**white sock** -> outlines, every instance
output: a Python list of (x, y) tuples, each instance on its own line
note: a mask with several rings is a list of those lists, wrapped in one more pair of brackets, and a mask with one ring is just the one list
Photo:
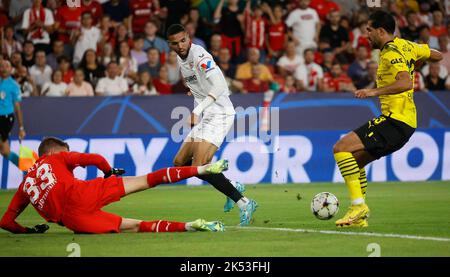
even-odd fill
[(198, 173), (198, 175), (204, 175), (206, 173), (206, 169), (209, 165), (208, 163), (207, 165), (199, 166), (197, 167)]
[(351, 201), (352, 205), (357, 205), (364, 204), (365, 202), (364, 198), (358, 198), (356, 200), (355, 198), (352, 202)]
[(185, 225), (186, 232), (187, 231), (195, 231), (197, 230), (193, 228), (192, 225), (193, 222), (187, 222)]
[(249, 201), (249, 199), (245, 197), (242, 197), (241, 199), (236, 202), (237, 206), (241, 209), (245, 208)]

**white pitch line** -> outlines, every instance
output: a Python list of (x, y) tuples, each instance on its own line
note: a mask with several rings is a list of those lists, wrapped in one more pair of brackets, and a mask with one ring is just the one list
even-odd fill
[(377, 237), (398, 238), (403, 239), (420, 240), (437, 241), (450, 242), (450, 238), (421, 236), (397, 234), (381, 233), (360, 232), (338, 231), (325, 230), (303, 229), (281, 228), (259, 227), (236, 227), (232, 226), (228, 228), (247, 230), (254, 230), (277, 231), (289, 232), (308, 233), (317, 233), (324, 234), (341, 235), (358, 236)]

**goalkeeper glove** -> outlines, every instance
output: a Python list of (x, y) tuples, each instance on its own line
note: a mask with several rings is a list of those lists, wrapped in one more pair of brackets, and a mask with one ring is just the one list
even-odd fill
[(28, 234), (45, 233), (49, 228), (50, 227), (46, 224), (38, 224), (40, 225), (36, 225), (33, 227), (32, 228), (26, 227), (26, 233)]
[(108, 172), (104, 173), (104, 178), (107, 178), (113, 175), (119, 175), (119, 176), (124, 174), (125, 172), (126, 171), (122, 168), (110, 168), (112, 169)]

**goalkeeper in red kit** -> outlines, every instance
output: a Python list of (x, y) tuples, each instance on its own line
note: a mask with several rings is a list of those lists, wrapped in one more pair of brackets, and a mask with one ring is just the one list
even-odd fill
[[(220, 221), (207, 222), (201, 218), (188, 223), (159, 220), (149, 221), (125, 218), (102, 210), (103, 207), (113, 202), (119, 201), (124, 196), (151, 188), (163, 183), (173, 183), (187, 178), (204, 174), (217, 174), (227, 170), (228, 164), (226, 160), (221, 160), (215, 163), (202, 166), (171, 167), (162, 169), (144, 176), (132, 177), (120, 177), (124, 170), (111, 167), (105, 158), (97, 154), (70, 152), (68, 144), (58, 138), (48, 137), (41, 142), (38, 152), (40, 157), (29, 170), (14, 196), (7, 210), (0, 221), (0, 227), (13, 233), (44, 233), (49, 227), (45, 224), (37, 225), (31, 228), (25, 227), (14, 221), (30, 202), (40, 215), (48, 222), (57, 223), (77, 233), (90, 233), (94, 234), (128, 232), (172, 232), (195, 231), (224, 231), (224, 226)], [(73, 170), (79, 166), (83, 166), (94, 165), (103, 172), (106, 176), (86, 181), (76, 179), (73, 174)]]

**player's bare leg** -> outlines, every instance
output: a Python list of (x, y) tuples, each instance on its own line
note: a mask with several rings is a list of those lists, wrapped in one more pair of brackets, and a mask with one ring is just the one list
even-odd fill
[(140, 232), (175, 232), (198, 231), (212, 231), (210, 232), (225, 231), (224, 225), (220, 221), (216, 221), (208, 222), (202, 219), (198, 219), (194, 221), (190, 222), (181, 222), (160, 220), (152, 221), (137, 220), (137, 219), (122, 218), (122, 222), (120, 226), (120, 232), (131, 232), (135, 233)]
[(349, 190), (352, 204), (344, 217), (336, 221), (336, 226), (350, 226), (352, 225), (360, 227), (368, 226), (366, 219), (368, 216), (369, 210), (365, 202), (365, 198), (362, 191), (361, 181), (365, 180), (364, 189), (367, 182), (364, 167), (371, 159), (364, 151), (365, 148), (361, 140), (355, 132), (350, 132), (350, 133), (341, 138), (335, 145), (333, 149), (335, 159), (341, 173)]
[(228, 169), (228, 162), (225, 160), (221, 160), (211, 164), (207, 164), (199, 166), (170, 167), (161, 169), (143, 176), (131, 177), (123, 177), (123, 182), (125, 191), (125, 195), (145, 190), (156, 186), (160, 184), (169, 183), (174, 183), (191, 177), (203, 175), (209, 175), (220, 174), (224, 171)]
[(180, 148), (174, 159), (173, 164), (176, 166), (180, 166), (191, 165), (193, 156), (194, 148), (194, 143), (193, 139), (191, 139), (185, 141)]
[[(222, 174), (215, 174), (213, 175), (204, 175), (197, 177), (205, 181), (206, 181), (215, 187), (215, 188), (234, 201), (240, 209), (240, 225), (247, 225), (251, 223), (253, 213), (257, 207), (257, 203), (253, 200), (247, 198), (243, 196), (241, 192), (233, 185), (231, 181)], [(192, 165), (202, 165), (210, 162), (218, 148), (217, 146), (205, 140), (202, 140), (193, 142), (194, 146)]]
[(12, 162), (12, 163), (18, 167), (19, 163), (19, 157), (16, 153), (12, 152), (11, 153), (10, 147), (9, 140), (2, 141), (0, 138), (0, 154), (5, 158)]

